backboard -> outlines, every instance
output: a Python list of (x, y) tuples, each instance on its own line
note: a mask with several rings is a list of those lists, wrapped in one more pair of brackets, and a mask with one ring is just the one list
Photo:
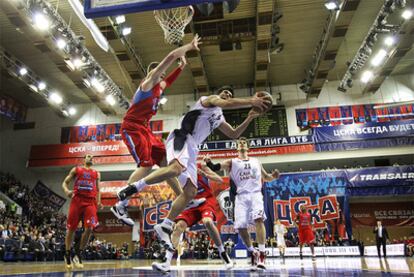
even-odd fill
[(123, 14), (140, 12), (144, 11), (148, 11), (173, 8), (183, 6), (194, 5), (202, 3), (211, 2), (221, 2), (224, 0), (84, 0), (84, 12), (86, 17), (90, 18), (121, 15)]

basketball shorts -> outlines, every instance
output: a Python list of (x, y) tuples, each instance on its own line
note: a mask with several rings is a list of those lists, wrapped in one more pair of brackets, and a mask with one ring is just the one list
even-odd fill
[(187, 224), (189, 228), (201, 220), (206, 217), (210, 218), (214, 221), (216, 218), (215, 211), (216, 201), (213, 197), (209, 197), (202, 205), (184, 211), (179, 215), (176, 217), (175, 222), (177, 222), (180, 220), (184, 220)]
[(161, 139), (157, 137), (153, 134), (151, 130), (148, 126), (140, 124), (123, 124), (121, 129), (121, 133), (123, 141), (128, 148), (131, 154), (136, 162), (138, 166), (151, 167), (156, 164), (160, 165), (166, 154), (165, 146)]
[(300, 245), (301, 244), (312, 244), (315, 242), (315, 238), (314, 233), (311, 228), (305, 228), (307, 229), (302, 229), (298, 230), (298, 236)]
[(280, 236), (278, 233), (277, 238), (277, 246), (280, 247), (286, 247), (286, 244), (285, 239), (283, 235), (284, 234), (280, 234)]
[(75, 231), (78, 227), (79, 222), (83, 219), (83, 226), (86, 228), (94, 228), (98, 225), (97, 208), (97, 203), (95, 198), (90, 198), (78, 196), (75, 195), (71, 200), (69, 211), (67, 219), (67, 230)]
[(168, 164), (174, 160), (177, 160), (184, 169), (178, 178), (179, 182), (183, 188), (186, 184), (189, 179), (193, 185), (197, 187), (197, 158), (199, 151), (198, 146), (191, 135), (187, 134), (183, 147), (179, 150), (175, 150), (174, 144), (175, 146), (176, 135), (172, 131), (168, 137), (166, 142), (167, 154), (167, 160)]
[(264, 210), (263, 193), (261, 191), (248, 193), (237, 194), (235, 198), (235, 206), (234, 213), (235, 217), (234, 226), (235, 229), (246, 228), (250, 225), (254, 225), (254, 221), (261, 218), (265, 221), (266, 217)]

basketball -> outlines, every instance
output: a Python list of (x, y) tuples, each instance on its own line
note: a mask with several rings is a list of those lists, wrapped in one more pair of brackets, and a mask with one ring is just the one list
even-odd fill
[(270, 103), (266, 105), (266, 107), (264, 111), (262, 111), (258, 108), (257, 107), (253, 107), (253, 110), (260, 113), (264, 113), (270, 111), (273, 105), (273, 98), (271, 94), (266, 91), (259, 91), (255, 93), (255, 96), (262, 98), (264, 98), (266, 100), (270, 101)]

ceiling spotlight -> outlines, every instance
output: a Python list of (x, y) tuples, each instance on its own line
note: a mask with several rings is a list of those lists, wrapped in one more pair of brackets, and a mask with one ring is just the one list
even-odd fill
[(112, 106), (115, 105), (116, 101), (114, 97), (112, 96), (114, 95), (108, 95), (106, 98), (106, 102), (110, 105)]
[(60, 38), (58, 40), (57, 38), (56, 44), (59, 49), (63, 49), (65, 48), (67, 44), (65, 40)]
[(126, 19), (124, 15), (120, 15), (115, 17), (115, 21), (118, 25), (123, 23), (127, 20)]
[(406, 11), (405, 9), (401, 15), (403, 18), (403, 19), (408, 20), (412, 17), (413, 13), (413, 11), (408, 9), (406, 9)]
[(45, 82), (39, 82), (37, 87), (38, 87), (39, 90), (43, 90), (47, 87), (46, 86)]
[(21, 67), (23, 68), (20, 68), (19, 73), (22, 77), (23, 76), (27, 74), (28, 72), (28, 71), (25, 67)]
[(48, 18), (42, 13), (40, 12), (36, 12), (34, 16), (34, 23), (37, 28), (43, 31), (43, 30), (47, 30), (50, 26), (50, 22)]
[(326, 0), (325, 3), (325, 7), (329, 10), (339, 10), (339, 1), (337, 0)]
[(384, 40), (384, 44), (387, 46), (391, 46), (395, 44), (396, 40), (395, 37), (391, 36), (387, 36)]
[(387, 51), (383, 50), (385, 49), (380, 49), (377, 54), (373, 57), (371, 61), (371, 65), (375, 66), (379, 66), (384, 60), (387, 55)]
[(361, 79), (360, 79), (362, 83), (367, 83), (371, 80), (373, 76), (373, 72), (368, 70), (367, 70), (363, 72), (361, 76)]
[(83, 63), (81, 59), (79, 58), (74, 58), (72, 62), (75, 68), (78, 69), (82, 67)]
[(53, 103), (57, 104), (61, 104), (63, 101), (63, 99), (58, 93), (54, 92), (49, 96), (49, 98)]
[(68, 111), (69, 115), (71, 115), (72, 116), (76, 114), (77, 112), (76, 108), (73, 107), (69, 107)]
[(68, 111), (64, 109), (63, 111), (62, 109), (62, 114), (66, 117), (70, 116), (69, 115)]
[(105, 89), (104, 85), (95, 77), (90, 80), (90, 84), (100, 93), (104, 92), (105, 90)]
[(130, 27), (123, 27), (121, 31), (123, 36), (126, 36), (130, 34), (132, 30), (132, 28)]

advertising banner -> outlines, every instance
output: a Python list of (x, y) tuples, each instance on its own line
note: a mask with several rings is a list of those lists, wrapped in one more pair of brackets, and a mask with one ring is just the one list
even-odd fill
[(349, 182), (349, 187), (367, 187), (374, 186), (381, 187), (410, 186), (414, 186), (414, 165), (409, 165), (405, 166), (394, 166), (384, 167), (366, 168), (351, 170), (346, 171)]
[(350, 205), (352, 226), (355, 227), (367, 226), (371, 227), (376, 225), (376, 220), (381, 220), (383, 225), (388, 227), (391, 226), (414, 226), (414, 201), (409, 202), (387, 202), (383, 203), (379, 202), (371, 203), (351, 203)]
[(66, 200), (65, 198), (52, 191), (52, 190), (40, 181), (38, 181), (34, 187), (31, 192), (32, 195), (44, 201), (54, 208), (59, 209), (65, 204)]
[(414, 120), (405, 120), (403, 121), (397, 121), (378, 123), (369, 123), (358, 125), (353, 125), (329, 127), (323, 127), (312, 129), (315, 143), (342, 141), (367, 140), (372, 139), (378, 139), (396, 137), (414, 136)]
[[(95, 233), (131, 233), (132, 231), (132, 227), (126, 225), (119, 220), (110, 212), (99, 212), (98, 215), (98, 220), (99, 224), (98, 225), (94, 230)], [(129, 216), (134, 219), (139, 220), (140, 216), (140, 212), (136, 211), (129, 211)]]
[(306, 205), (311, 215), (313, 226), (322, 234), (328, 232), (330, 238), (337, 240), (338, 238), (347, 239), (351, 233), (351, 225), (349, 219), (349, 207), (346, 195), (345, 195), (348, 182), (346, 173), (343, 171), (334, 171), (330, 172), (312, 172), (288, 174), (281, 174), (280, 178), (271, 182), (265, 183), (264, 189), (265, 205), (266, 214), (268, 218), (266, 221), (266, 228), (268, 235), (273, 234), (273, 222), (278, 219), (289, 228), (288, 239), (296, 234), (296, 228), (293, 228), (293, 224), (300, 210), (300, 205)]

